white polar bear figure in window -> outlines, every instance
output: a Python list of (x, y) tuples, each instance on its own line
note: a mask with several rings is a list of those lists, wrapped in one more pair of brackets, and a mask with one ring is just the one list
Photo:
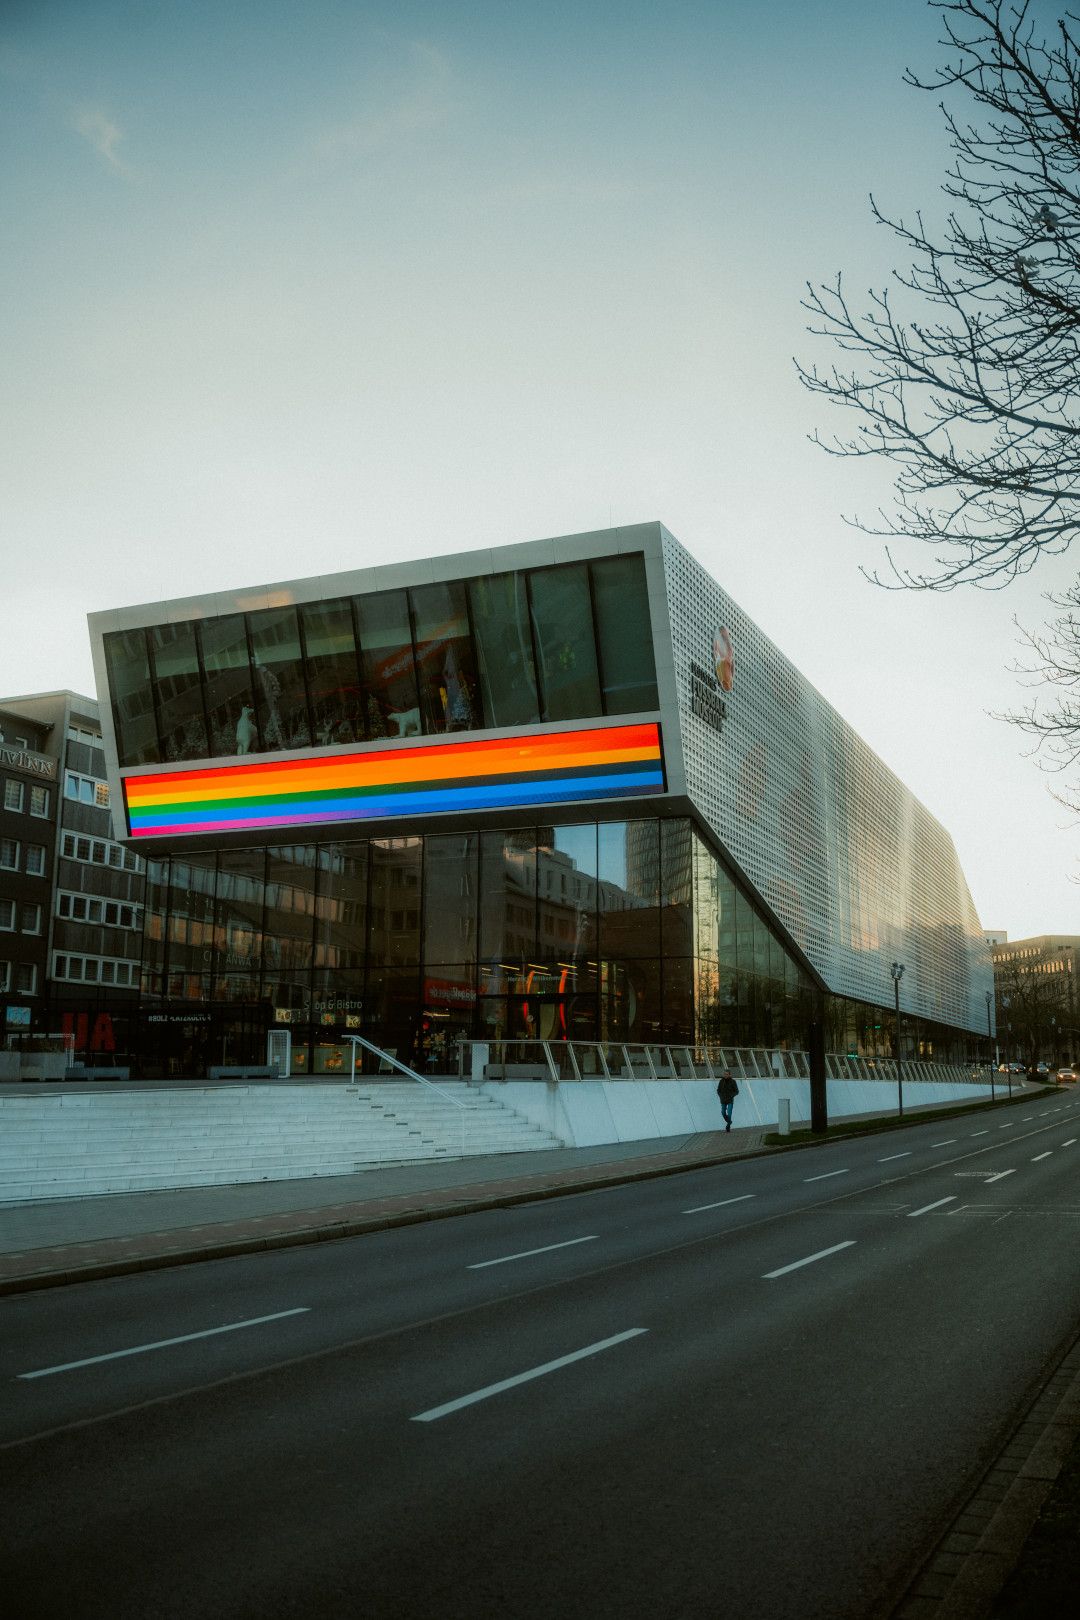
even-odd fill
[(236, 726), (236, 755), (244, 755), (248, 754), (256, 734), (252, 718), (254, 711), (252, 707), (244, 705)]
[(421, 736), (420, 715), (419, 708), (415, 707), (408, 710), (392, 712), (388, 715), (387, 719), (397, 725), (397, 735), (399, 739), (408, 736)]

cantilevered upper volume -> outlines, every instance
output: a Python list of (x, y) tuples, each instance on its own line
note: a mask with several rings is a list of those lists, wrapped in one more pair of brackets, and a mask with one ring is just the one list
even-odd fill
[[(949, 835), (702, 567), (658, 522), (95, 614), (90, 622), (117, 829), (148, 853), (214, 853), (238, 847), (444, 834), (454, 827), (476, 831), (686, 818), (811, 980), (836, 995), (875, 1005), (886, 999), (889, 960), (905, 961), (904, 1007), (949, 1029), (984, 1032), (990, 960)], [(692, 952), (723, 970), (727, 920), (698, 897), (710, 922)], [(649, 863), (637, 852), (639, 891)]]

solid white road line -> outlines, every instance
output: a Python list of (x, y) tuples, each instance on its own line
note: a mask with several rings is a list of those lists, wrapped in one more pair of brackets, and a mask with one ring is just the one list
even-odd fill
[(899, 1153), (879, 1159), (877, 1163), (887, 1163), (907, 1156), (911, 1156), (912, 1150)]
[(989, 1185), (1014, 1173), (1016, 1169), (1008, 1169), (987, 1178), (983, 1185)]
[(482, 1269), (538, 1255), (589, 1241), (597, 1241), (597, 1234), (573, 1239), (542, 1247), (468, 1265), (465, 1269)]
[(225, 1333), (236, 1331), (309, 1312), (311, 1307), (299, 1307), (288, 1310), (192, 1333), (145, 1344), (24, 1373), (17, 1375), (20, 1379), (31, 1380), (95, 1364), (140, 1354)]
[(920, 1208), (909, 1213), (907, 1218), (915, 1218), (956, 1200), (957, 1195), (950, 1195)]
[(932, 1148), (942, 1147), (948, 1145), (954, 1145), (957, 1139), (946, 1139), (946, 1140), (932, 1144)]
[(457, 1399), (415, 1415), (409, 1420), (416, 1422), (431, 1422), (464, 1408), (610, 1348), (647, 1332), (645, 1328), (635, 1328), (609, 1338), (473, 1392)]
[(694, 1207), (681, 1212), (687, 1215), (719, 1208), (755, 1197), (755, 1194), (745, 1194), (718, 1202)]
[(847, 1240), (833, 1246), (763, 1275), (763, 1280), (771, 1280), (785, 1275), (854, 1245), (857, 1240)]
[(847, 1168), (821, 1174), (806, 1178), (804, 1178), (804, 1184), (822, 1179), (827, 1179), (842, 1174), (851, 1173)]

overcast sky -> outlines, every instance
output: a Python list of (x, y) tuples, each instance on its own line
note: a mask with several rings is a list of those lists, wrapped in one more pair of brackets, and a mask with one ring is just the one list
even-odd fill
[(814, 356), (799, 303), (804, 283), (844, 270), (853, 287), (881, 283), (894, 263), (892, 239), (869, 221), (868, 192), (894, 212), (936, 211), (946, 145), (932, 98), (903, 87), (903, 67), (938, 61), (938, 17), (920, 0), (729, 0), (553, 4), (242, 0), (9, 0), (0, 9), (0, 580), (0, 693), (93, 685), (84, 614), (122, 604), (658, 518), (698, 557), (953, 834), (982, 922), (1015, 936), (1080, 928), (1080, 828), (1051, 797), (1019, 734), (990, 716), (1024, 697), (1007, 667), (1020, 653), (1012, 617), (1039, 622), (1046, 592), (1077, 572), (1058, 561), (1005, 594), (887, 595), (859, 575), (881, 552), (842, 520), (887, 498), (889, 470), (830, 460), (806, 441), (825, 409), (797, 385), (791, 356)]

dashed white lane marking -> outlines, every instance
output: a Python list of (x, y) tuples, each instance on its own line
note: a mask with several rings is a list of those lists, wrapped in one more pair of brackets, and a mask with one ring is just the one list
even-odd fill
[(946, 1140), (931, 1144), (932, 1148), (936, 1148), (948, 1145), (954, 1145), (957, 1139), (946, 1139)]
[(1009, 1121), (999, 1124), (998, 1129), (1011, 1128), (1013, 1122)]
[(597, 1235), (590, 1235), (500, 1257), (483, 1262), (471, 1263), (465, 1269), (482, 1269), (530, 1257), (586, 1242), (597, 1240)]
[(1028, 1122), (1036, 1116), (1021, 1116), (1021, 1122)]
[(956, 1200), (956, 1195), (949, 1195), (909, 1213), (907, 1218), (915, 1218)]
[(1016, 1169), (1008, 1169), (987, 1178), (983, 1185), (989, 1185), (1014, 1173)]
[(770, 1280), (778, 1278), (822, 1259), (854, 1245), (857, 1240), (847, 1240), (763, 1275), (763, 1280)]
[(744, 1194), (717, 1202), (691, 1208), (682, 1212), (687, 1215), (719, 1208), (755, 1197), (755, 1194)]
[(1052, 1150), (1048, 1150), (1048, 1151), (1034, 1157), (1030, 1162), (1037, 1162), (1052, 1155)]
[(989, 1134), (988, 1128), (968, 1134), (973, 1138)]
[(804, 1178), (804, 1184), (822, 1179), (826, 1179), (843, 1174), (850, 1173), (848, 1169), (842, 1169)]
[(1064, 1147), (1075, 1145), (1076, 1139), (1070, 1139), (1060, 1144)]
[(882, 1158), (877, 1161), (879, 1163), (887, 1163), (904, 1157), (911, 1156), (912, 1150), (907, 1151)]
[(241, 1330), (285, 1318), (309, 1312), (311, 1307), (297, 1307), (289, 1310), (166, 1339), (28, 1372), (17, 1375), (20, 1379), (30, 1380), (95, 1364), (140, 1354), (225, 1333)]
[(476, 1391), (413, 1416), (411, 1422), (431, 1422), (513, 1388), (596, 1354), (648, 1332), (645, 1328), (635, 1328), (613, 1336)]

